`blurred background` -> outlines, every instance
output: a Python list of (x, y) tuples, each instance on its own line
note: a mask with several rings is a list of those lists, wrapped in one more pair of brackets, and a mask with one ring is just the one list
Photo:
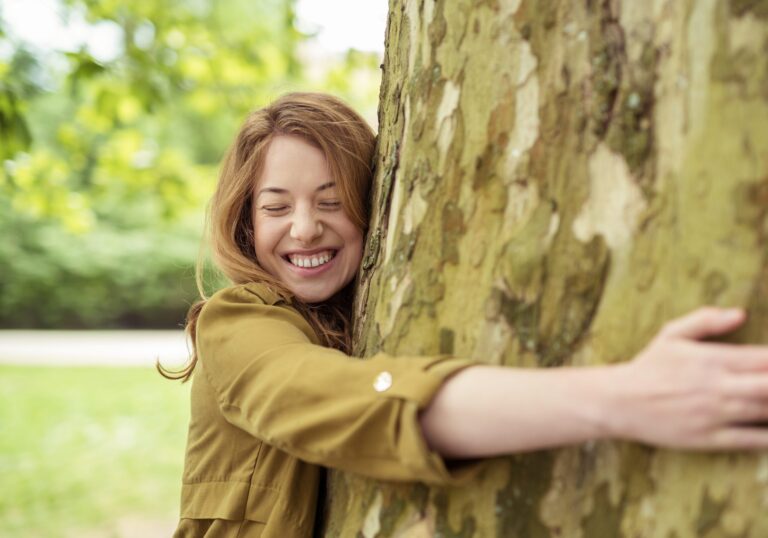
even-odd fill
[[(158, 357), (172, 367), (184, 361), (186, 350), (180, 327), (189, 304), (195, 300), (194, 265), (199, 253), (205, 205), (215, 185), (218, 163), (247, 112), (290, 90), (325, 91), (342, 97), (364, 114), (374, 128), (387, 12), (387, 0), (21, 0), (0, 0), (0, 409), (0, 536), (169, 536), (175, 524), (188, 413), (188, 386), (162, 379), (151, 366)], [(212, 288), (222, 284), (213, 273), (208, 279)]]

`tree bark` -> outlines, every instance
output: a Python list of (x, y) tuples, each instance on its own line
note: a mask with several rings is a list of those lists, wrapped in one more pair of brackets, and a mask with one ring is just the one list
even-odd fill
[[(359, 286), (357, 334), (358, 353), (425, 354), (449, 353), (491, 364), (550, 367), (627, 361), (644, 346), (665, 321), (702, 304), (747, 306), (751, 320), (734, 341), (765, 342), (768, 322), (768, 3), (764, 0), (474, 0), (391, 0), (379, 113), (380, 133), (371, 228)], [(562, 537), (768, 537), (768, 455), (747, 453), (703, 454), (656, 450), (631, 443), (599, 442), (575, 447), (495, 459), (468, 488), (431, 488), (417, 484), (383, 484), (341, 472), (330, 475), (327, 536)]]

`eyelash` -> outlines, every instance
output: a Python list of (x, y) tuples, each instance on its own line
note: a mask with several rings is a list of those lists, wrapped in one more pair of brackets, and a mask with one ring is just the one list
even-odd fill
[[(338, 209), (342, 204), (338, 201), (325, 201), (318, 204), (322, 209), (329, 210), (333, 210)], [(262, 209), (269, 213), (280, 213), (285, 211), (289, 207), (286, 205), (279, 206), (263, 206)]]
[(261, 208), (268, 213), (279, 213), (285, 211), (287, 208), (287, 206), (265, 206)]

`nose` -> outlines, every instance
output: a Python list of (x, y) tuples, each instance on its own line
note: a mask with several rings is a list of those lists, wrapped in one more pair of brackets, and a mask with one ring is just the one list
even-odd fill
[(290, 233), (291, 238), (303, 244), (310, 244), (322, 235), (323, 231), (323, 225), (320, 219), (318, 219), (314, 211), (308, 209), (302, 210), (297, 209), (293, 215)]

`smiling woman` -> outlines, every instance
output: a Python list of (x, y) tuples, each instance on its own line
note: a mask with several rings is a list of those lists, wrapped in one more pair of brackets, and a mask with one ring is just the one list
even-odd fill
[[(247, 118), (223, 163), (219, 181), (210, 206), (210, 242), (214, 257), (221, 271), (235, 284), (258, 282), (287, 301), (297, 297), (293, 304), (307, 320), (324, 345), (345, 351), (350, 349), (349, 314), (352, 294), (348, 284), (356, 269), (355, 250), (361, 248), (362, 237), (367, 227), (366, 206), (370, 184), (375, 135), (362, 117), (338, 99), (324, 94), (293, 93), (276, 100), (271, 106), (255, 111)], [(323, 291), (313, 278), (301, 277), (282, 255), (297, 255), (330, 246), (343, 253), (347, 264), (335, 263), (341, 270), (332, 272), (324, 283), (334, 285), (334, 289)], [(192, 307), (188, 316), (188, 329), (194, 341), (197, 317), (206, 301), (201, 301)], [(194, 354), (188, 368), (180, 373), (187, 380), (196, 362)], [(202, 263), (198, 267), (198, 286), (203, 297)], [(306, 225), (318, 227), (307, 235)], [(318, 228), (332, 226), (317, 235)], [(310, 293), (304, 301), (300, 294)], [(301, 282), (301, 288), (291, 288)], [(333, 182), (332, 190), (325, 187)]]

